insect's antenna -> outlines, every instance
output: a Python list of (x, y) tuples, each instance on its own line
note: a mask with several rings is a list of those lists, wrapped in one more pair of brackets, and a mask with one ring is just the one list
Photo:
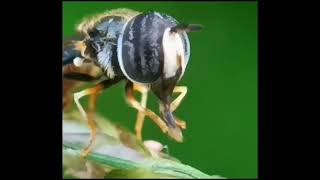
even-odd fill
[(202, 25), (198, 24), (180, 24), (176, 25), (177, 26), (171, 28), (170, 32), (172, 33), (173, 32), (179, 33), (186, 32), (195, 32), (200, 31), (203, 27)]

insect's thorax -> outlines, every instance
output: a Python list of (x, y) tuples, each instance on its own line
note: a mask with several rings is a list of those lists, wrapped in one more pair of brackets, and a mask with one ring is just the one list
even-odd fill
[(88, 34), (86, 43), (87, 47), (87, 53), (89, 57), (93, 60), (95, 64), (103, 70), (105, 75), (109, 78), (113, 78), (116, 76), (123, 76), (117, 59), (117, 41), (123, 27), (126, 22), (126, 18), (119, 16), (107, 16), (109, 17), (102, 18)]

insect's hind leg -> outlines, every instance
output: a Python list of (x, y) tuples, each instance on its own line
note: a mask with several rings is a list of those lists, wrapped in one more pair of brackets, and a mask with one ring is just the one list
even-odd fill
[[(103, 89), (107, 88), (116, 83), (120, 81), (120, 79), (115, 79), (113, 80), (108, 80), (101, 82), (94, 87), (93, 88), (89, 88), (74, 94), (74, 100), (76, 104), (78, 109), (87, 122), (89, 127), (91, 131), (90, 136), (90, 141), (88, 146), (82, 150), (81, 155), (83, 157), (87, 156), (87, 154), (91, 151), (94, 146), (96, 135), (96, 127), (94, 119), (94, 116), (96, 108), (97, 94), (103, 90)], [(86, 95), (90, 95), (88, 111), (87, 114), (79, 101), (81, 97), (88, 96)]]
[[(96, 126), (94, 120), (94, 113), (96, 104), (97, 94), (99, 92), (103, 89), (103, 85), (99, 84), (98, 85), (92, 88), (81, 91), (74, 94), (74, 100), (80, 112), (87, 122), (89, 127), (91, 131), (90, 136), (90, 142), (88, 146), (81, 152), (81, 156), (83, 157), (87, 155), (91, 150), (94, 145), (96, 136)], [(79, 101), (81, 97), (87, 96), (85, 95), (90, 95), (89, 103), (88, 114), (87, 114), (82, 106)]]

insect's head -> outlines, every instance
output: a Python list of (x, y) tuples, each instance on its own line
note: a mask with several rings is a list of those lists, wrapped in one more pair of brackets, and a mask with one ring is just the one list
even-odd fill
[(163, 77), (168, 78), (175, 76), (180, 66), (182, 70), (179, 79), (181, 78), (185, 70), (189, 60), (190, 54), (190, 45), (187, 33), (200, 30), (202, 26), (198, 25), (179, 24), (173, 17), (155, 12), (150, 12), (137, 15), (130, 19), (123, 27), (117, 42), (117, 53), (118, 59), (121, 69), (126, 77), (133, 82), (145, 84), (152, 83)]
[(125, 24), (119, 37), (117, 47), (118, 60), (122, 71), (126, 78), (135, 83), (146, 84), (151, 85), (151, 89), (160, 101), (160, 111), (169, 128), (175, 132), (170, 136), (181, 142), (180, 136), (174, 121), (174, 118), (170, 110), (171, 96), (174, 88), (183, 75), (189, 60), (190, 54), (190, 45), (187, 33), (197, 31), (201, 29), (201, 25), (185, 24), (180, 24), (175, 19), (168, 15), (155, 12), (150, 12), (148, 13), (140, 14), (134, 17)]

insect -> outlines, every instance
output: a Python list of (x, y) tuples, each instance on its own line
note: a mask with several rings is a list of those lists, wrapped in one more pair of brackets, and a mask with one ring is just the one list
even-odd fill
[[(134, 108), (138, 110), (138, 114), (135, 126), (136, 135), (138, 139), (142, 139), (141, 133), (145, 116), (150, 117), (160, 128), (164, 132), (177, 141), (182, 142), (183, 138), (181, 130), (185, 128), (185, 122), (173, 116), (172, 112), (179, 106), (187, 91), (187, 87), (183, 86), (177, 86), (185, 71), (190, 55), (190, 46), (187, 33), (201, 30), (202, 26), (194, 24), (181, 24), (171, 16), (162, 13), (152, 12), (141, 13), (130, 9), (115, 9), (83, 20), (77, 27), (78, 36), (64, 41), (63, 50), (64, 102), (64, 108), (68, 106), (72, 100), (72, 91), (83, 83), (94, 83), (92, 87), (73, 94), (73, 99), (83, 117), (87, 120), (91, 133), (90, 143), (83, 151), (81, 155), (86, 156), (94, 146), (96, 131), (93, 114), (96, 108), (97, 95), (106, 89), (122, 81), (126, 81), (125, 90), (126, 98), (129, 104)], [(147, 99), (147, 94), (149, 91), (153, 92), (159, 100), (159, 104), (161, 117), (146, 107)], [(86, 112), (78, 100), (85, 96), (89, 96), (89, 102), (87, 111)], [(133, 94), (135, 90), (142, 94), (140, 102), (136, 100)], [(172, 99), (172, 93), (180, 93), (176, 99)]]

